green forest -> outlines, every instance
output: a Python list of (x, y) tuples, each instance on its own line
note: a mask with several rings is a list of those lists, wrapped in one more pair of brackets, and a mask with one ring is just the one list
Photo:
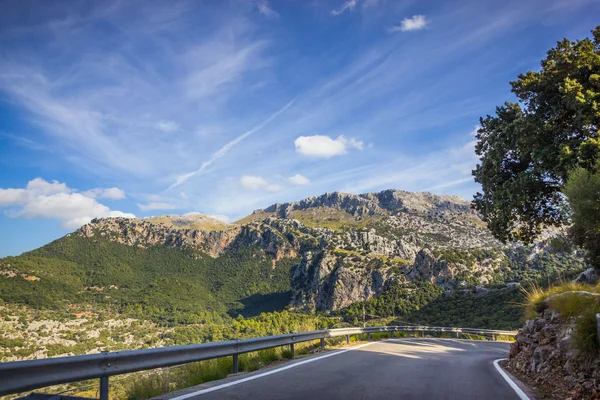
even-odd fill
[(265, 311), (282, 310), (289, 301), (290, 291), (290, 268), (298, 260), (287, 258), (275, 263), (271, 256), (257, 249), (233, 247), (218, 258), (213, 258), (194, 249), (182, 249), (163, 246), (144, 248), (132, 247), (102, 239), (91, 240), (75, 235), (68, 235), (41, 248), (17, 257), (8, 257), (1, 261), (3, 265), (22, 274), (39, 278), (35, 280), (0, 275), (0, 297), (4, 302), (25, 305), (34, 308), (60, 310), (75, 304), (91, 304), (135, 317), (149, 319), (160, 324), (171, 325), (200, 322), (205, 313), (255, 315)]

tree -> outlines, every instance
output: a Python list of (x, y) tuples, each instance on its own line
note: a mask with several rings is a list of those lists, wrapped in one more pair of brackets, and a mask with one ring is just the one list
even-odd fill
[(559, 225), (569, 218), (564, 212), (565, 197), (561, 192), (571, 170), (578, 168), (593, 170), (600, 153), (599, 129), (600, 125), (600, 26), (591, 32), (593, 37), (575, 41), (563, 40), (547, 53), (547, 57), (541, 62), (541, 70), (519, 75), (517, 81), (511, 82), (512, 91), (518, 99), (517, 103), (506, 103), (496, 109), (496, 115), (479, 119), (481, 127), (477, 133), (476, 153), (481, 159), (473, 173), (476, 181), (482, 185), (482, 191), (474, 196), (474, 206), (488, 223), (488, 227), (497, 238), (504, 242), (517, 240), (529, 243), (539, 234), (544, 226)]
[(587, 257), (589, 262), (597, 268), (600, 267), (600, 173), (600, 164), (596, 169), (597, 173), (593, 173), (583, 168), (578, 168), (571, 173), (563, 191), (567, 197), (570, 206), (572, 226), (568, 229), (573, 242), (587, 250)]

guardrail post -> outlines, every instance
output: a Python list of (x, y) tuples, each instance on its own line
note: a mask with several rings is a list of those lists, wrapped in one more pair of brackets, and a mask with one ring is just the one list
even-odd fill
[(233, 373), (238, 373), (239, 371), (239, 356), (238, 354), (234, 354), (233, 357)]
[(108, 400), (109, 396), (109, 380), (108, 376), (104, 376), (100, 378), (100, 400)]
[(368, 333), (368, 336), (367, 338), (370, 342), (371, 338), (371, 333)]
[(392, 329), (390, 333), (391, 333), (391, 336), (389, 337), (394, 338), (394, 330)]
[(290, 344), (291, 358), (294, 358), (295, 354), (294, 343), (292, 343)]
[(349, 344), (350, 342), (350, 335), (346, 335), (346, 343)]
[(456, 337), (458, 340), (459, 336), (459, 332), (456, 332)]
[(320, 345), (321, 349), (324, 349), (325, 347), (325, 338), (321, 338), (320, 341)]

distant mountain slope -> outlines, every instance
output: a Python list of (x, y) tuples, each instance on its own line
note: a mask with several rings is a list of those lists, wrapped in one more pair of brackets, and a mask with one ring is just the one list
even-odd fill
[(253, 303), (263, 296), (279, 293), (278, 302), (271, 309), (281, 309), (288, 303), (290, 290), (289, 271), (296, 260), (290, 257), (274, 262), (273, 257), (257, 249), (232, 245), (216, 259), (191, 247), (152, 246), (141, 247), (119, 243), (97, 235), (91, 237), (83, 235), (84, 229), (19, 257), (10, 257), (0, 260), (0, 298), (5, 302), (16, 303), (41, 308), (66, 308), (74, 304), (88, 304), (100, 307), (111, 307), (120, 312), (139, 311), (158, 322), (175, 323), (189, 315), (215, 312), (223, 314), (230, 310), (261, 306)]
[(458, 197), (387, 190), (382, 192), (357, 195), (334, 192), (295, 202), (271, 205), (233, 224), (228, 224), (200, 214), (131, 219), (113, 218), (95, 220), (75, 232), (32, 252), (0, 260), (0, 298), (7, 302), (42, 307), (57, 307), (72, 304), (88, 304), (114, 307), (120, 310), (142, 310), (155, 319), (173, 321), (198, 312), (245, 314), (280, 309), (287, 305), (294, 309), (329, 311), (338, 310), (383, 294), (389, 287), (409, 287), (413, 281), (439, 286), (446, 293), (474, 291), (476, 286), (500, 287), (511, 281), (519, 282), (584, 269), (577, 252), (556, 248), (561, 236), (554, 233), (534, 246), (526, 247), (503, 246), (491, 236), (485, 225), (466, 201)]

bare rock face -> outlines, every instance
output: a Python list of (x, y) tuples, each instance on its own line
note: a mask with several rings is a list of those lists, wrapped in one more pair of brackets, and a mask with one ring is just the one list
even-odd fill
[(357, 217), (379, 214), (390, 214), (398, 211), (409, 212), (423, 212), (433, 210), (441, 212), (445, 211), (475, 215), (469, 202), (457, 196), (440, 196), (425, 192), (414, 193), (398, 190), (386, 190), (381, 192), (356, 195), (346, 193), (334, 192), (308, 198), (300, 201), (273, 205), (262, 210), (255, 211), (255, 213), (274, 213), (281, 218), (288, 218), (292, 211), (320, 207), (327, 207), (339, 209)]
[(597, 269), (593, 268), (589, 268), (579, 274), (575, 279), (574, 282), (583, 283), (595, 284), (596, 283), (600, 280), (600, 276)]
[(255, 246), (274, 256), (276, 260), (286, 257), (296, 257), (296, 252), (294, 248), (284, 236), (288, 225), (282, 224), (255, 223), (243, 226), (233, 224), (229, 225), (223, 224), (219, 229), (207, 230), (197, 226), (181, 226), (177, 227), (172, 224), (159, 222), (143, 218), (136, 219), (122, 218), (104, 218), (93, 220), (90, 224), (84, 225), (75, 233), (85, 237), (92, 238), (97, 235), (112, 241), (130, 246), (144, 247), (157, 246), (183, 247), (194, 248), (212, 256), (217, 257), (231, 245)]
[(410, 242), (410, 239), (406, 240), (396, 237), (386, 237), (378, 234), (374, 228), (369, 230), (357, 230), (347, 231), (337, 235), (333, 235), (330, 240), (332, 244), (339, 248), (363, 249), (369, 253), (373, 253), (390, 257), (398, 257), (407, 260), (413, 260), (419, 248), (416, 244)]
[(523, 328), (518, 334), (515, 341), (511, 346), (508, 364), (508, 369), (524, 381), (544, 389), (550, 399), (600, 399), (600, 382), (598, 376), (600, 372), (600, 356), (580, 353), (573, 345), (572, 336), (574, 320), (563, 317), (549, 308), (540, 317), (528, 320)]
[(385, 284), (393, 275), (388, 268), (368, 271), (364, 269), (345, 267), (340, 260), (334, 254), (327, 252), (316, 254), (309, 252), (303, 259), (301, 263), (294, 267), (292, 278), (293, 297), (291, 303), (297, 308), (309, 310), (336, 310), (347, 306), (355, 302), (365, 300), (381, 292)]

